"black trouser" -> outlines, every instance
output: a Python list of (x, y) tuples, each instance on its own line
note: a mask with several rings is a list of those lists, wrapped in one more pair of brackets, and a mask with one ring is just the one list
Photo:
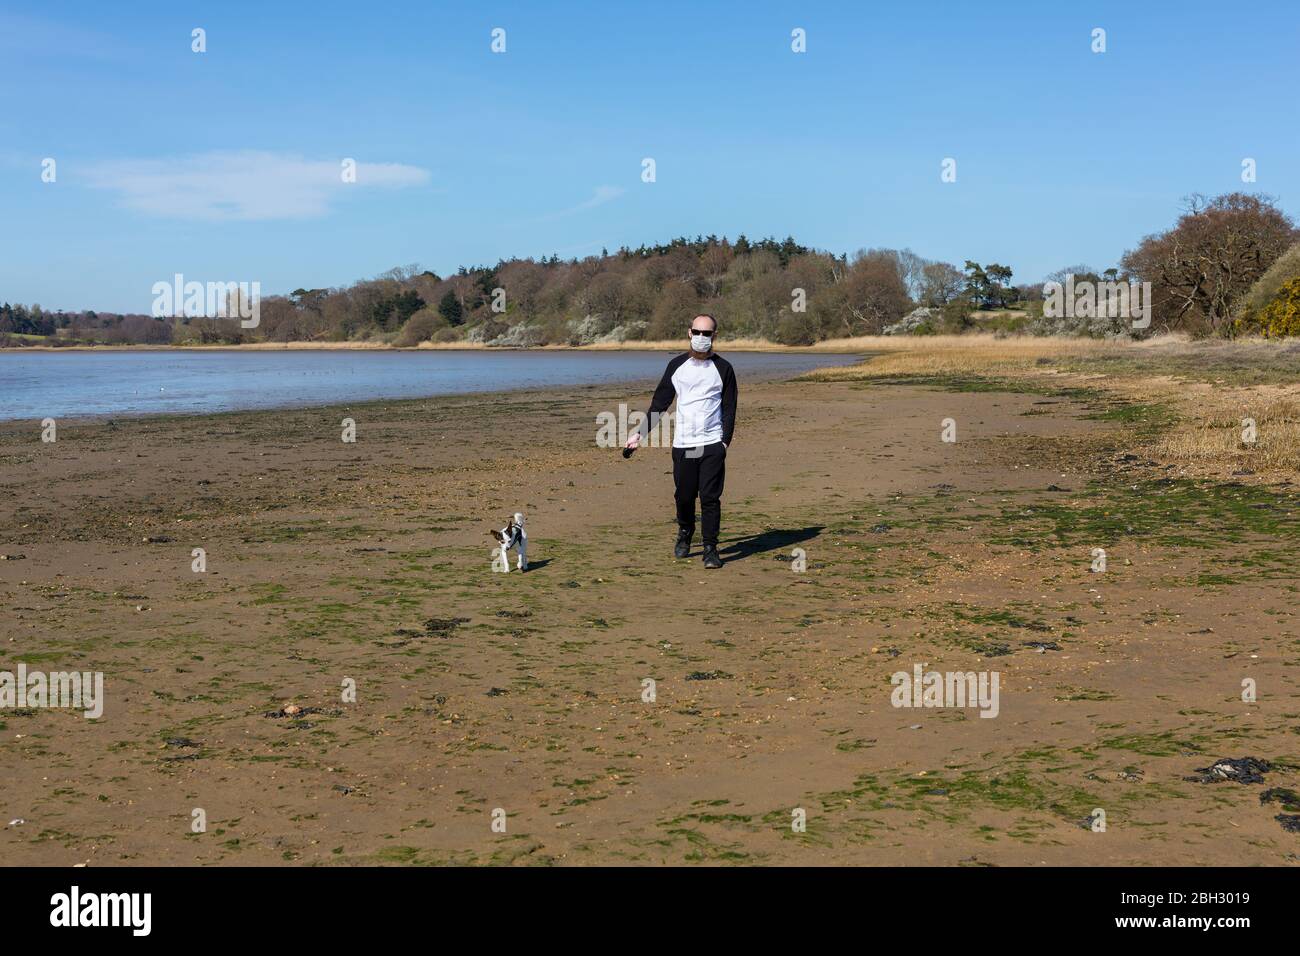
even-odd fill
[(701, 505), (703, 543), (707, 546), (717, 544), (720, 526), (721, 512), (720, 500), (723, 492), (725, 472), (726, 449), (720, 441), (709, 445), (690, 448), (673, 448), (672, 452), (678, 527), (693, 534), (695, 527), (695, 498), (699, 497)]

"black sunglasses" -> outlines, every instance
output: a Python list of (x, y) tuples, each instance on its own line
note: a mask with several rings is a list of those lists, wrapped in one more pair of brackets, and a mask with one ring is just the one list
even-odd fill
[(690, 333), (694, 335), (701, 335), (707, 337), (712, 337), (715, 330), (703, 330), (694, 328), (690, 328)]

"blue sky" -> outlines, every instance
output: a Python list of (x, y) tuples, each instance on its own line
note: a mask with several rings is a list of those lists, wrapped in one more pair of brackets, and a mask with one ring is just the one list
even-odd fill
[[(839, 253), (872, 246), (907, 247), (930, 258), (1003, 262), (1025, 281), (1078, 262), (1107, 267), (1144, 235), (1170, 225), (1185, 194), (1254, 190), (1278, 196), (1285, 211), (1300, 216), (1300, 129), (1295, 110), (1300, 7), (1291, 2), (777, 3), (459, 3), (41, 2), (5, 0), (0, 30), (0, 300), (58, 308), (148, 312), (159, 280), (261, 281), (264, 294), (343, 284), (413, 261), (441, 273), (510, 256), (578, 256), (700, 233), (785, 237)], [(347, 156), (360, 163), (357, 184), (343, 184), (337, 170)], [(1242, 185), (1241, 161), (1256, 159), (1258, 182)], [(194, 27), (206, 29), (207, 53), (190, 51)], [(41, 182), (42, 159), (57, 160), (57, 182)], [(941, 183), (940, 164), (957, 159), (957, 182)], [(506, 53), (491, 53), (491, 30), (506, 30)], [(807, 53), (792, 53), (790, 33), (807, 31)], [(645, 156), (656, 160), (656, 183), (640, 181)], [(1090, 51), (1095, 27), (1106, 29), (1106, 53)]]

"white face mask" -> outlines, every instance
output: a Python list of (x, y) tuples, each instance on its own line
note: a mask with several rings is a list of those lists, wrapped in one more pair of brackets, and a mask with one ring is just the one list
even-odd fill
[(694, 351), (703, 353), (711, 350), (712, 344), (712, 338), (707, 336), (693, 334), (690, 338), (691, 347)]

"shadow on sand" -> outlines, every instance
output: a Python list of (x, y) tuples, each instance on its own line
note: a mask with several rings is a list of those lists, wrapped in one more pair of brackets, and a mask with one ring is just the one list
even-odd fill
[(825, 526), (810, 526), (799, 529), (774, 529), (727, 543), (719, 548), (720, 556), (729, 561), (739, 560), (754, 555), (772, 551), (783, 551), (818, 536)]

